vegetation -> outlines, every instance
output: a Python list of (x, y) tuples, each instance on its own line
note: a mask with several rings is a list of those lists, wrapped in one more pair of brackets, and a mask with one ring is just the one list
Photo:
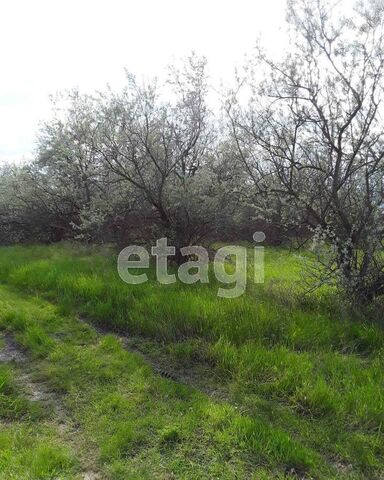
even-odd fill
[[(359, 0), (353, 8), (345, 0), (332, 4), (326, 0), (287, 0), (290, 42), (278, 58), (270, 58), (261, 47), (237, 76), (233, 87), (220, 94), (220, 109), (209, 109), (211, 92), (206, 59), (193, 54), (180, 65), (170, 67), (167, 82), (149, 81), (143, 85), (128, 73), (125, 89), (84, 95), (75, 90), (56, 96), (53, 114), (39, 131), (35, 158), (20, 165), (2, 165), (0, 177), (0, 480), (19, 479), (320, 479), (384, 479), (384, 334), (383, 327), (384, 275), (384, 133), (381, 101), (384, 91), (384, 2)], [(148, 266), (146, 283), (131, 284), (126, 275), (133, 259), (139, 275)], [(254, 254), (261, 253), (265, 245), (265, 283), (256, 283), (261, 277)], [(238, 266), (241, 255), (218, 248), (234, 241), (249, 265)], [(224, 276), (244, 274), (230, 294)], [(166, 269), (179, 274), (179, 282), (169, 284)], [(147, 247), (155, 245), (156, 265), (151, 265)], [(204, 269), (210, 282), (197, 275)]]
[[(0, 459), (6, 467), (3, 478), (53, 478), (59, 474), (67, 478), (80, 478), (87, 471), (98, 473), (104, 478), (266, 478), (379, 478), (383, 471), (383, 355), (384, 335), (380, 327), (361, 318), (354, 318), (328, 288), (302, 298), (298, 281), (305, 254), (270, 248), (266, 254), (266, 284), (251, 287), (244, 297), (229, 300), (216, 298), (216, 284), (188, 286), (180, 284), (160, 286), (153, 281), (142, 285), (126, 285), (117, 277), (114, 252), (90, 247), (60, 245), (47, 247), (6, 247), (1, 250), (1, 290), (0, 323), (5, 334), (11, 334), (32, 361), (33, 382), (48, 386), (54, 408), (38, 410), (39, 401), (27, 401), (22, 379), (23, 362), (6, 366), (4, 378), (12, 367), (18, 387), (3, 383), (1, 408), (2, 419), (12, 414), (12, 422), (3, 424)], [(161, 377), (162, 370), (170, 372), (173, 379)], [(37, 457), (38, 467), (27, 460)], [(100, 327), (117, 333), (110, 336)], [(97, 331), (79, 318), (94, 324)]]
[(176, 248), (175, 262), (182, 263), (181, 247), (206, 241), (249, 238), (257, 230), (265, 230), (269, 244), (283, 244), (293, 240), (301, 243), (313, 240), (318, 251), (318, 265), (312, 271), (313, 285), (332, 284), (357, 303), (367, 303), (384, 294), (384, 268), (382, 254), (384, 231), (383, 205), (384, 133), (380, 104), (383, 93), (384, 41), (384, 9), (381, 1), (367, 0), (351, 8), (348, 2), (332, 4), (327, 0), (289, 0), (288, 5), (288, 27), (291, 33), (289, 48), (278, 60), (272, 59), (260, 49), (236, 80), (235, 86), (220, 97), (221, 112), (211, 112), (208, 100), (210, 92), (206, 60), (193, 54), (179, 67), (171, 66), (166, 84), (155, 81), (142, 85), (128, 73), (126, 87), (118, 92), (109, 90), (92, 95), (82, 95), (76, 91), (57, 96), (51, 120), (43, 125), (37, 139), (36, 159), (21, 167), (5, 166), (0, 173), (0, 243), (81, 239), (87, 242), (113, 242), (123, 246), (134, 243), (147, 244), (157, 238), (167, 237)]

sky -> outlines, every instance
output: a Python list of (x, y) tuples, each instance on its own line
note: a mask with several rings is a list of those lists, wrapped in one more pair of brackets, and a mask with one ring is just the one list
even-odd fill
[(286, 0), (58, 0), (1, 0), (0, 10), (0, 162), (16, 162), (32, 159), (39, 122), (48, 119), (51, 111), (49, 97), (60, 91), (76, 88), (85, 93), (103, 89), (108, 84), (117, 89), (124, 85), (125, 78), (124, 67), (142, 79), (163, 75), (167, 65), (189, 55), (192, 50), (207, 57), (212, 82), (230, 84), (234, 76), (234, 69), (244, 64), (246, 55), (250, 55), (258, 38), (271, 49), (277, 51), (284, 47), (285, 13)]

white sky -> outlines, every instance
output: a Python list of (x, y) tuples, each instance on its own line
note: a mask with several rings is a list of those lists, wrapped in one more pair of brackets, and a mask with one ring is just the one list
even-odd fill
[(15, 161), (31, 158), (39, 121), (48, 118), (50, 110), (49, 95), (61, 90), (76, 87), (85, 92), (101, 89), (108, 83), (117, 88), (124, 84), (124, 67), (140, 77), (161, 76), (166, 65), (176, 59), (188, 55), (193, 50), (208, 58), (209, 70), (214, 81), (231, 82), (235, 66), (243, 66), (244, 55), (251, 52), (259, 35), (263, 44), (278, 50), (284, 48), (284, 38), (285, 0), (77, 0), (0, 0), (0, 161)]

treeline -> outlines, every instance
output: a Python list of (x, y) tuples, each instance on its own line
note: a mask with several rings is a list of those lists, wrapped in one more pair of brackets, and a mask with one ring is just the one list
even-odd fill
[(291, 30), (289, 51), (278, 61), (272, 60), (260, 48), (235, 86), (223, 95), (221, 112), (213, 114), (206, 105), (209, 88), (205, 59), (192, 55), (181, 68), (171, 67), (167, 85), (139, 84), (134, 77), (127, 75), (127, 87), (118, 93), (110, 90), (94, 95), (82, 95), (74, 90), (56, 99), (54, 118), (43, 126), (38, 136), (36, 158), (28, 165), (3, 167), (0, 176), (0, 243), (39, 241), (51, 242), (69, 238), (92, 242), (115, 242), (120, 245), (136, 242), (147, 242), (164, 235), (177, 247), (220, 239), (251, 239), (254, 231), (263, 230), (272, 244), (294, 239), (299, 243), (312, 239), (319, 261), (314, 281), (335, 283), (359, 300), (369, 300), (384, 293), (383, 246), (384, 224), (384, 130), (381, 116), (382, 107), (384, 51), (383, 44), (383, 4), (373, 1), (359, 2), (347, 19), (324, 0), (293, 0), (288, 2), (288, 22)]
[(206, 99), (208, 91), (205, 59), (192, 55), (184, 64), (181, 70), (171, 69), (171, 77), (166, 87), (173, 87), (166, 100), (156, 82), (139, 86), (134, 77), (127, 75), (127, 87), (121, 92), (106, 91), (97, 95), (82, 95), (75, 90), (56, 97), (54, 108), (54, 119), (44, 125), (39, 133), (36, 159), (31, 164), (4, 168), (1, 174), (3, 198), (1, 241), (5, 243), (17, 241), (35, 241), (52, 242), (67, 239), (80, 239), (91, 242), (115, 242), (121, 245), (166, 236), (178, 247), (214, 239), (251, 238), (255, 228), (270, 230), (269, 241), (278, 243), (284, 240), (281, 221), (272, 229), (263, 211), (259, 206), (247, 173), (239, 164), (235, 145), (228, 135), (220, 132), (223, 126), (208, 109)]

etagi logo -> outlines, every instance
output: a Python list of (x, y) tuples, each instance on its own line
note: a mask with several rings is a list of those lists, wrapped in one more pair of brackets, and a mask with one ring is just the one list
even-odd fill
[[(209, 283), (209, 254), (203, 246), (188, 246), (181, 248), (181, 254), (186, 257), (186, 261), (178, 267), (177, 274), (168, 272), (168, 257), (175, 256), (176, 248), (168, 244), (167, 237), (156, 240), (156, 246), (151, 247), (151, 253), (155, 258), (155, 268), (156, 278), (159, 283), (165, 285), (179, 281), (186, 284), (203, 283)], [(225, 288), (218, 287), (217, 296), (225, 298), (235, 298), (240, 296), (245, 292), (247, 280), (247, 255), (249, 250), (245, 247), (236, 245), (229, 245), (221, 248), (215, 253), (213, 264), (213, 272), (217, 281), (233, 287)], [(130, 270), (149, 269), (150, 255), (144, 246), (132, 245), (124, 248), (119, 254), (117, 263), (118, 273), (121, 279), (128, 284), (140, 284), (149, 281), (146, 273), (131, 273)], [(264, 283), (264, 246), (258, 245), (253, 248), (254, 283)], [(265, 240), (265, 234), (261, 232), (255, 232), (252, 239), (259, 244)]]

